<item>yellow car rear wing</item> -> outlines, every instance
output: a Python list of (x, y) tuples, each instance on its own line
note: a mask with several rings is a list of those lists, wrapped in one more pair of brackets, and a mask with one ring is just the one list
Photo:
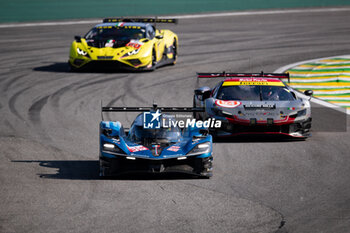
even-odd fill
[(178, 23), (178, 19), (174, 19), (152, 18), (105, 18), (104, 20), (103, 18), (103, 23), (123, 22), (131, 22), (148, 23), (172, 23), (176, 24)]

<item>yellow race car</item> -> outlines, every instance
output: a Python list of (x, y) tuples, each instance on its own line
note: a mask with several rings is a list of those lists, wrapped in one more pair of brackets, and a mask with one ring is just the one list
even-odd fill
[(144, 70), (153, 70), (160, 66), (176, 63), (178, 51), (178, 38), (176, 34), (170, 30), (158, 29), (155, 27), (157, 23), (177, 23), (177, 19), (138, 18), (108, 18), (103, 20), (103, 23), (95, 26), (83, 37), (76, 36), (71, 46), (69, 59), (68, 63), (71, 71), (78, 71), (93, 66), (111, 67), (119, 69)]

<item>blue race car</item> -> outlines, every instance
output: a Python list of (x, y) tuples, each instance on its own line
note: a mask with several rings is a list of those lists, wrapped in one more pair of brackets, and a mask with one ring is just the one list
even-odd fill
[(164, 173), (162, 172), (176, 173), (180, 172), (195, 175), (201, 177), (208, 178), (212, 176), (212, 136), (208, 134), (208, 129), (203, 127), (198, 128), (196, 124), (190, 124), (194, 121), (189, 121), (188, 127), (180, 128), (177, 124), (174, 115), (164, 114), (166, 112), (189, 112), (204, 111), (204, 109), (197, 108), (169, 107), (158, 107), (155, 105), (152, 107), (102, 107), (102, 112), (141, 112), (132, 123), (129, 131), (125, 130), (119, 121), (101, 121), (100, 126), (100, 153), (99, 157), (100, 167), (100, 176), (105, 177), (137, 172), (148, 173)]

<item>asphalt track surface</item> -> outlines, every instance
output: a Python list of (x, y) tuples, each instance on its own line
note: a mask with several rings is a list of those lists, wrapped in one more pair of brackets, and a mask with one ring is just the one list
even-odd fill
[(66, 64), (70, 44), (74, 35), (83, 35), (92, 25), (76, 25), (16, 28), (2, 28), (0, 40), (0, 111), (1, 117), (0, 132), (0, 232), (277, 232), (349, 232), (350, 226), (350, 139), (349, 128), (345, 118), (330, 110), (318, 115), (318, 121), (329, 124), (340, 123), (344, 129), (334, 133), (327, 130), (315, 130), (312, 137), (305, 141), (251, 140), (214, 143), (214, 176), (208, 180), (179, 176), (133, 176), (112, 180), (99, 180), (98, 175), (98, 126), (100, 119), (100, 101), (117, 106), (149, 106), (154, 100), (161, 106), (191, 106), (193, 89), (200, 85), (213, 85), (217, 80), (203, 80), (198, 83), (194, 72), (234, 71), (245, 72), (273, 71), (282, 66), (298, 61), (350, 53), (349, 12), (309, 13), (222, 17), (181, 20), (178, 25), (168, 27), (178, 33), (180, 42), (178, 63), (174, 66), (164, 67), (153, 72), (139, 73), (108, 72), (68, 73)]

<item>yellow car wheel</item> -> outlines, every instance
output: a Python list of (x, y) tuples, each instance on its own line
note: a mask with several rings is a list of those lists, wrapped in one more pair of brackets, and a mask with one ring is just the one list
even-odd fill
[(68, 71), (71, 72), (77, 72), (79, 69), (75, 67), (69, 62), (68, 63)]
[(151, 57), (152, 59), (152, 65), (151, 70), (155, 70), (157, 68), (155, 67), (157, 62), (156, 53), (155, 48), (154, 50), (153, 48)]
[(177, 60), (177, 42), (175, 38), (174, 37), (174, 41), (172, 47), (173, 47), (172, 51), (173, 49), (172, 54), (173, 52), (173, 60), (174, 60), (172, 64), (175, 65)]

